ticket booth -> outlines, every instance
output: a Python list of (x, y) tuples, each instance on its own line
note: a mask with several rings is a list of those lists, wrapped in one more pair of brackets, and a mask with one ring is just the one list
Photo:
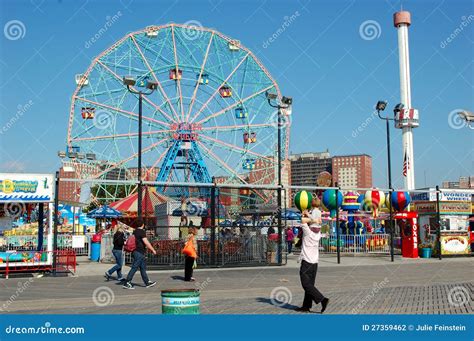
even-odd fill
[(401, 248), (402, 256), (408, 258), (418, 258), (418, 247), (419, 235), (418, 216), (418, 212), (401, 212), (395, 214), (394, 218), (396, 223), (400, 229), (401, 241)]

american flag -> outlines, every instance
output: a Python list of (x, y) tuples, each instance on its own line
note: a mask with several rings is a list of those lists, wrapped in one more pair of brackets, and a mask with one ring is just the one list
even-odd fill
[(408, 169), (410, 168), (409, 161), (408, 156), (407, 158), (407, 154), (405, 151), (403, 166), (403, 176), (406, 177), (407, 175)]

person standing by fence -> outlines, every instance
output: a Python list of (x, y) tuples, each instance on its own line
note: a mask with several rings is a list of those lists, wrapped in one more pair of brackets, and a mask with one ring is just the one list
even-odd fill
[(112, 267), (112, 268), (105, 272), (105, 276), (107, 280), (110, 280), (114, 272), (117, 272), (117, 281), (121, 281), (124, 279), (122, 275), (123, 257), (123, 248), (125, 241), (125, 236), (124, 229), (121, 224), (117, 224), (114, 229), (113, 242), (113, 246), (112, 253), (116, 261), (116, 265)]
[(185, 272), (184, 281), (195, 281), (195, 277), (192, 277), (193, 273), (193, 268), (195, 267), (195, 263), (197, 258), (197, 243), (195, 237), (197, 230), (193, 227), (189, 227), (188, 238), (184, 248), (183, 249), (183, 253), (185, 256)]
[(291, 254), (292, 252), (292, 250), (294, 238), (295, 237), (293, 232), (292, 227), (288, 227), (286, 231), (286, 235), (287, 249), (288, 254)]
[(319, 257), (319, 242), (321, 238), (321, 232), (322, 216), (319, 208), (321, 204), (319, 198), (315, 197), (312, 202), (312, 208), (310, 212), (305, 210), (303, 213), (302, 225), (303, 235), (302, 247), (300, 257), (301, 264), (300, 271), (300, 278), (302, 286), (305, 292), (304, 299), (302, 307), (297, 308), (294, 310), (301, 312), (310, 312), (313, 301), (317, 304), (321, 303), (322, 306), (321, 313), (325, 311), (329, 301), (315, 286), (315, 281), (317, 272)]

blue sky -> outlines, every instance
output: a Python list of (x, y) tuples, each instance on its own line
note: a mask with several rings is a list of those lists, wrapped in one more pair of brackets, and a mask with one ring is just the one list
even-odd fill
[[(4, 29), (0, 39), (0, 171), (53, 172), (60, 164), (56, 154), (59, 149), (64, 149), (71, 96), (75, 88), (74, 75), (85, 71), (93, 58), (129, 32), (148, 26), (171, 22), (184, 23), (193, 20), (239, 40), (256, 54), (277, 81), (283, 93), (294, 98), (290, 151), (295, 153), (329, 149), (332, 155), (367, 153), (373, 157), (374, 185), (386, 186), (386, 155), (384, 123), (373, 115), (373, 106), (378, 99), (388, 99), (390, 110), (399, 100), (399, 81), (397, 34), (392, 21), (392, 14), (402, 7), (412, 13), (410, 37), (413, 106), (420, 110), (420, 127), (414, 131), (416, 186), (421, 187), (438, 184), (445, 180), (455, 180), (461, 175), (474, 175), (474, 132), (450, 120), (450, 113), (458, 108), (473, 111), (474, 2), (466, 0), (436, 1), (336, 1), (283, 0), (279, 1), (207, 1), (153, 1), (131, 0), (109, 1), (37, 0), (3, 0), (0, 4), (0, 24)], [(392, 146), (394, 187), (402, 187), (402, 148), (401, 131), (392, 129)], [(87, 43), (111, 17), (120, 12), (120, 18), (95, 42), (86, 47)], [(6, 31), (6, 25), (14, 19), (22, 23), (19, 34)], [(294, 19), (273, 42), (268, 41), (292, 14)], [(362, 30), (364, 23), (374, 25), (376, 33)]]

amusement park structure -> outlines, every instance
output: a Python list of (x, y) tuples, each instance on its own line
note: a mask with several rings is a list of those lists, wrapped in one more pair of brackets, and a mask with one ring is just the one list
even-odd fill
[[(281, 146), (278, 139), (280, 113), (267, 102), (268, 93), (273, 95), (280, 104), (283, 98), (275, 81), (254, 54), (240, 43), (212, 29), (171, 23), (163, 26), (152, 26), (128, 34), (96, 57), (86, 71), (76, 77), (77, 86), (72, 97), (69, 120), (66, 151), (62, 153), (63, 161), (73, 166), (79, 179), (137, 180), (127, 170), (135, 166), (140, 155), (144, 168), (139, 181), (156, 181), (161, 184), (156, 189), (172, 197), (193, 195), (191, 187), (172, 187), (177, 183), (211, 183), (216, 176), (230, 184), (252, 185), (256, 184), (277, 185), (279, 169), (279, 149), (283, 160), (288, 159), (289, 124), (281, 129)], [(104, 191), (94, 191), (109, 200), (116, 200), (118, 190), (99, 182), (95, 186), (103, 187)], [(253, 190), (251, 194), (263, 202), (276, 200), (264, 191)], [(139, 101), (144, 105), (138, 116), (137, 93), (153, 90)], [(157, 178), (150, 178), (151, 171), (159, 168)], [(137, 139), (143, 139), (143, 147), (137, 150)], [(136, 127), (139, 120), (143, 120), (143, 132)], [(125, 195), (134, 190), (135, 186), (128, 186)], [(259, 176), (252, 176), (257, 171)]]
[(398, 37), (399, 61), (400, 75), (400, 93), (402, 106), (395, 111), (395, 128), (402, 129), (403, 151), (403, 164), (404, 188), (411, 190), (415, 190), (414, 163), (413, 128), (418, 127), (419, 123), (418, 114), (418, 110), (412, 108), (411, 97), (410, 71), (409, 56), (408, 28), (411, 24), (411, 17), (410, 12), (404, 11), (394, 13), (394, 25), (397, 29)]

